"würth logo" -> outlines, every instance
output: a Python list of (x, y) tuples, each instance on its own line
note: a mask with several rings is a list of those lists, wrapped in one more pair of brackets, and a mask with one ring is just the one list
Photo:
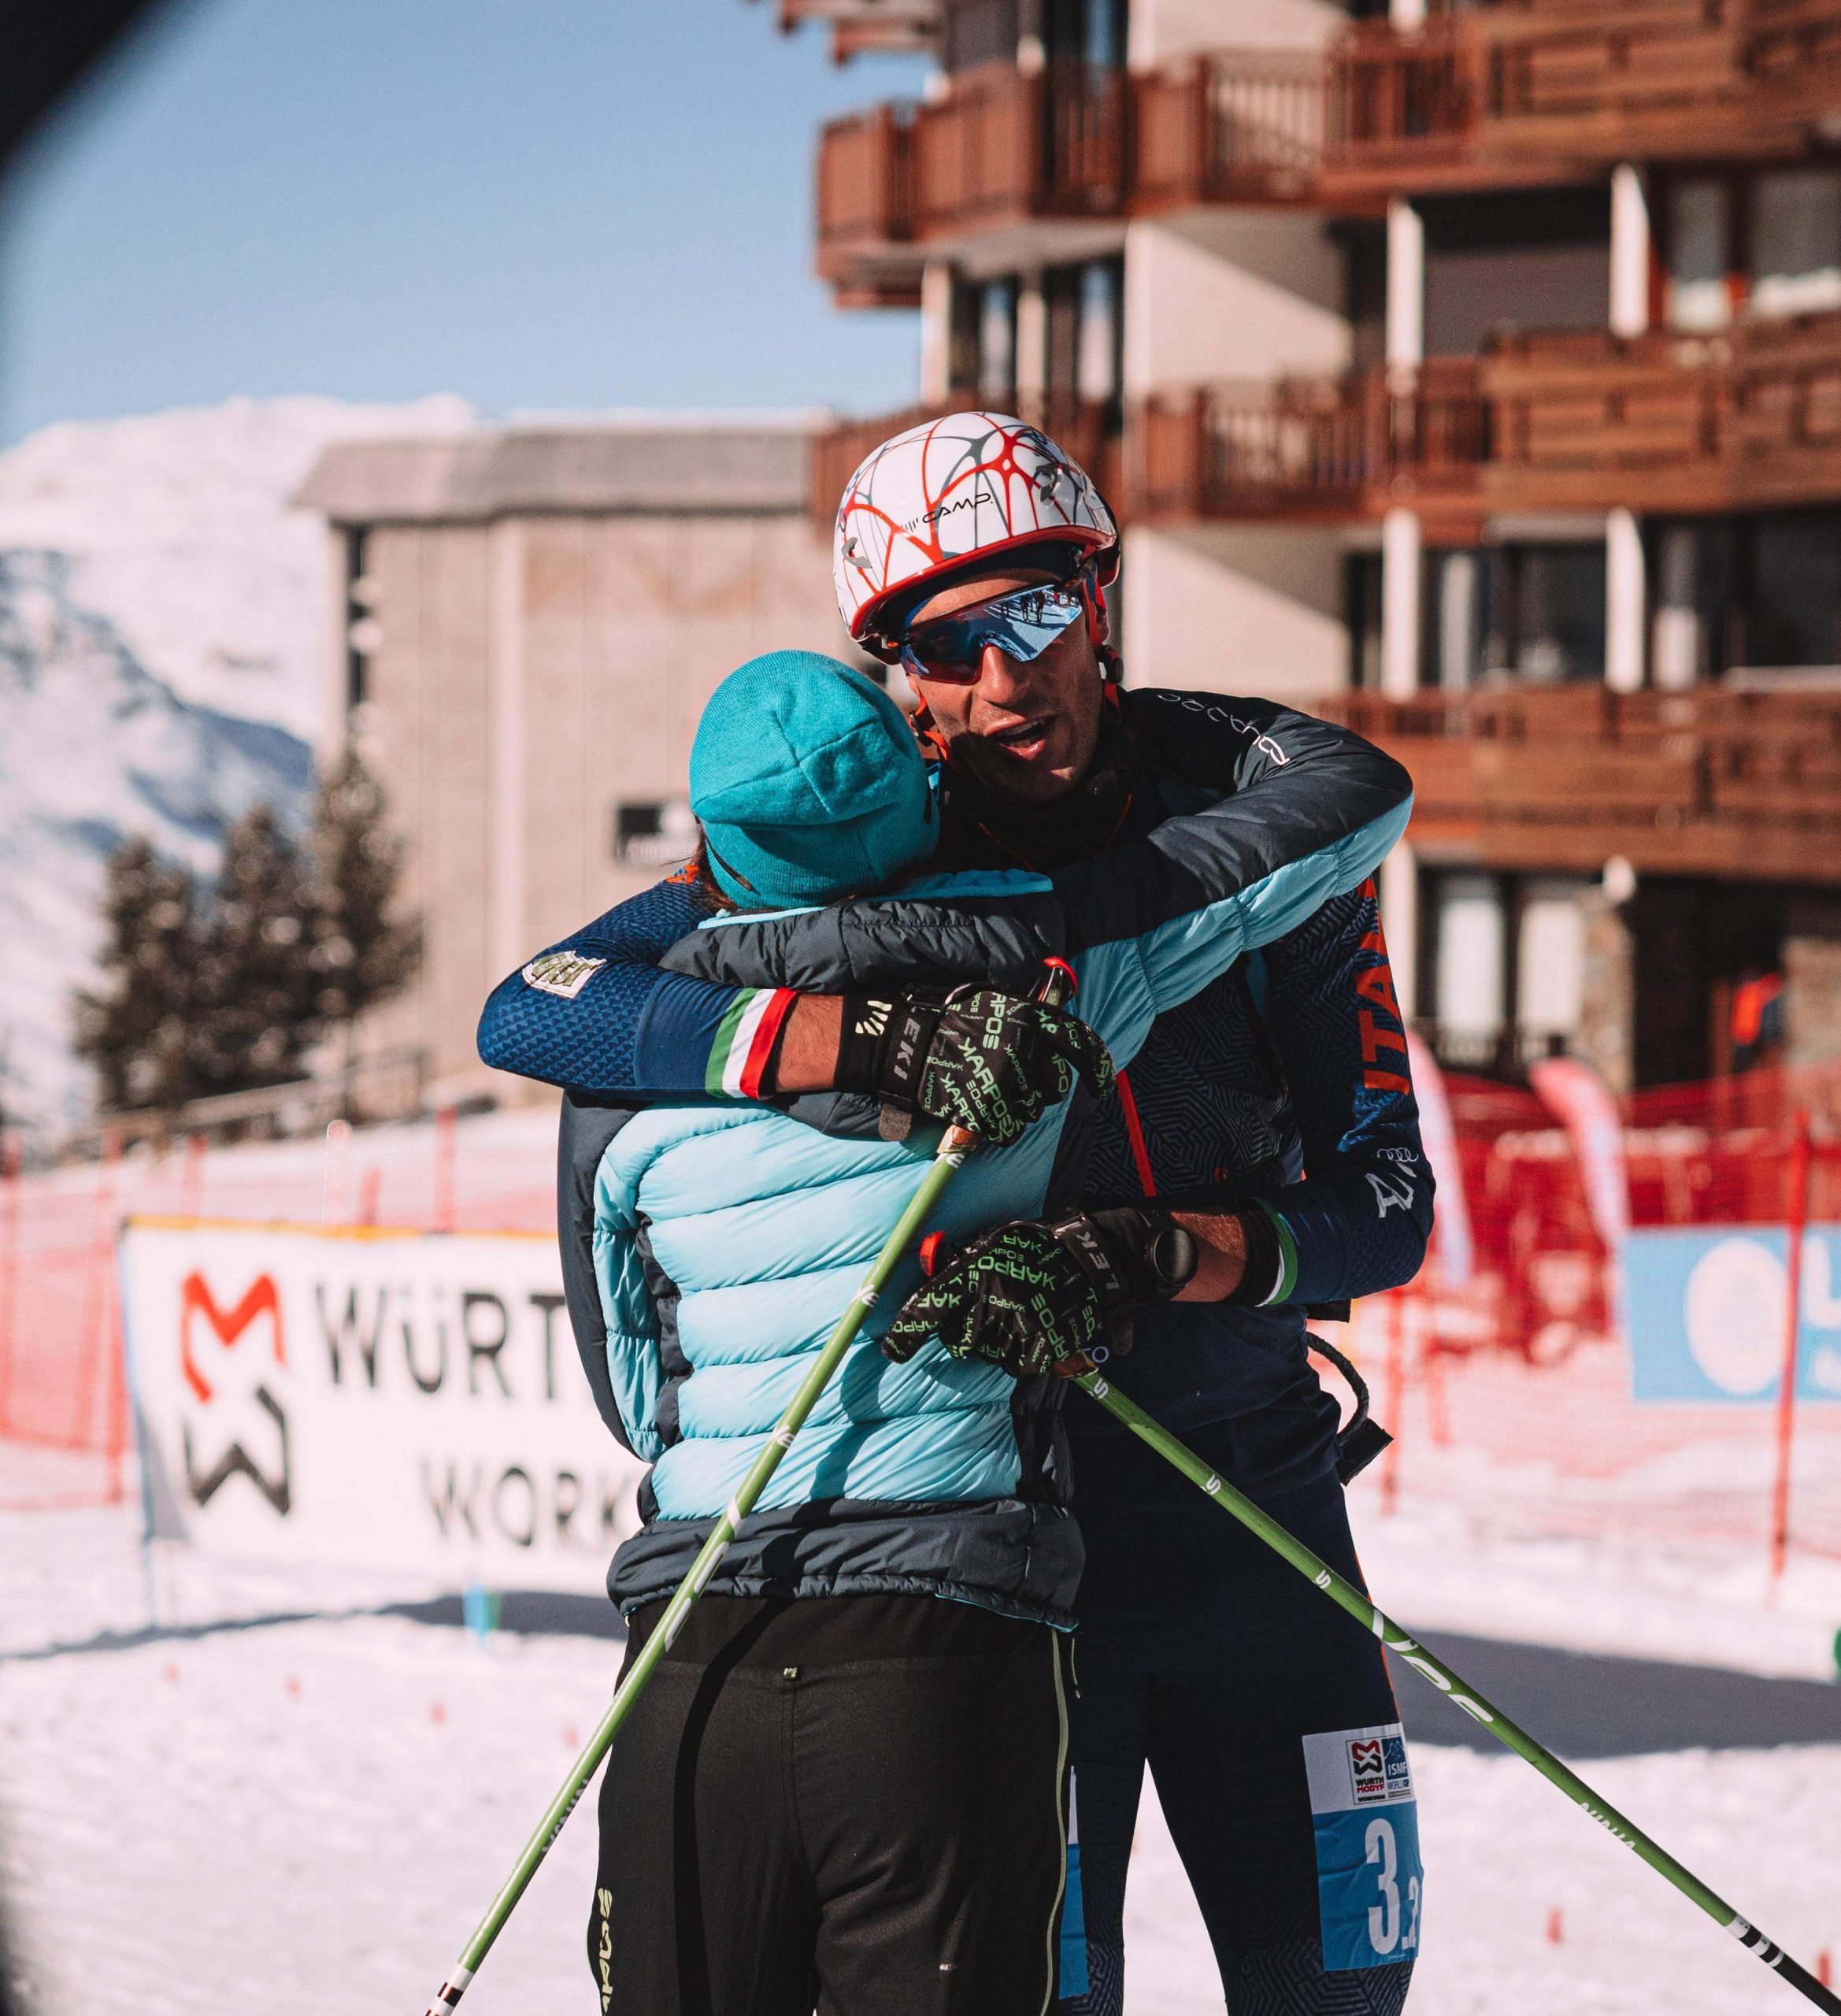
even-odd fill
[[(252, 1363), (232, 1366), (228, 1354), (238, 1348), (245, 1332), (265, 1319), (273, 1365), (285, 1370), (287, 1360), (280, 1300), (272, 1276), (259, 1275), (238, 1303), (227, 1311), (219, 1305), (201, 1273), (194, 1269), (180, 1284), (180, 1348), (183, 1376), (200, 1407), (213, 1406), (213, 1425), (220, 1418), (217, 1409), (240, 1411), (236, 1401), (244, 1393), (272, 1425), (275, 1455), (265, 1466), (253, 1456), (240, 1436), (229, 1440), (213, 1463), (201, 1469), (190, 1421), (183, 1426), (183, 1445), (187, 1491), (195, 1503), (204, 1506), (232, 1476), (245, 1476), (277, 1514), (286, 1517), (291, 1505), (287, 1427), (284, 1409), (272, 1389), (263, 1354), (256, 1352)], [(215, 1346), (198, 1334), (201, 1317), (215, 1339)], [(224, 1391), (238, 1372), (235, 1398)]]

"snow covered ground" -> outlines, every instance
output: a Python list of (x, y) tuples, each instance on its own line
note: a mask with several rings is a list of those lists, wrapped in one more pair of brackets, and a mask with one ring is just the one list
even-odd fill
[[(430, 1592), (378, 1576), (330, 1572), (283, 1577), (174, 1557), (160, 1565), (158, 1604), (169, 1635), (117, 1647), (83, 1642), (146, 1623), (146, 1594), (131, 1515), (85, 1511), (0, 1518), (0, 1851), (31, 2015), (246, 2016), (249, 2010), (411, 2016), (424, 2004), (608, 1692), (618, 1649), (604, 1640), (497, 1637), (482, 1646), (458, 1631), (350, 1611)], [(1421, 1747), (1417, 1757), (1429, 1888), (1415, 2016), (1624, 2016), (1787, 2010), (1791, 1997), (1709, 1922), (1515, 1759)], [(1806, 1960), (1841, 1944), (1841, 1745), (1630, 1758), (1591, 1764), (1585, 1775)], [(580, 1940), (592, 1863), (591, 1820), (572, 1821), (467, 2001), (477, 2016), (594, 2016)], [(1132, 2016), (1197, 2016), (1222, 2007), (1198, 1922), (1153, 1801), (1146, 1800), (1134, 1866), (1128, 1932)], [(1379, 1595), (1417, 1619), (1391, 1572), (1435, 1548), (1468, 1606), (1467, 1626), (1487, 1621), (1480, 1591), (1506, 1580), (1517, 1607), (1546, 1588), (1537, 1560), (1471, 1556), (1454, 1531), (1369, 1550)], [(1635, 1608), (1641, 1645), (1682, 1634), (1692, 1599), (1655, 1588)], [(1562, 1579), (1587, 1588), (1601, 1637), (1614, 1637), (1614, 1587), (1579, 1560)], [(281, 1612), (317, 1612), (309, 1621), (210, 1631), (213, 1621)]]

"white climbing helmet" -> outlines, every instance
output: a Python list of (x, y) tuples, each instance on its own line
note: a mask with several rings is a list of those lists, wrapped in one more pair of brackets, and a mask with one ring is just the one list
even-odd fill
[(881, 444), (865, 459), (846, 487), (837, 516), (833, 547), (834, 581), (840, 613), (852, 638), (875, 650), (893, 645), (881, 619), (892, 603), (913, 603), (918, 587), (966, 565), (1009, 550), (1051, 543), (1109, 558), (1099, 573), (1102, 586), (1117, 575), (1118, 534), (1110, 512), (1086, 472), (1042, 432), (1009, 415), (965, 410), (913, 426)]

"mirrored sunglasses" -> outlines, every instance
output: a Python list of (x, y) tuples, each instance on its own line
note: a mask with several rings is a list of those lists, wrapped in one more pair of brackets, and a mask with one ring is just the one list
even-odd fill
[(1077, 580), (1072, 584), (1049, 584), (1017, 590), (914, 626), (901, 639), (900, 664), (909, 676), (950, 684), (973, 684), (980, 676), (983, 650), (991, 644), (1018, 662), (1032, 662), (1084, 614), (1085, 606)]

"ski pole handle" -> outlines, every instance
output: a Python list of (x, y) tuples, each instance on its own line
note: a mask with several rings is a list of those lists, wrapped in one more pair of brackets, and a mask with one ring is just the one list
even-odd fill
[(1074, 1375), (1076, 1384), (1376, 1637), (1385, 1649), (1412, 1668), (1569, 1797), (1592, 1819), (1630, 1849), (1828, 2016), (1841, 2016), (1841, 1999), (1560, 1761), (1376, 1606), (1363, 1592), (1341, 1576), (1095, 1370)]

